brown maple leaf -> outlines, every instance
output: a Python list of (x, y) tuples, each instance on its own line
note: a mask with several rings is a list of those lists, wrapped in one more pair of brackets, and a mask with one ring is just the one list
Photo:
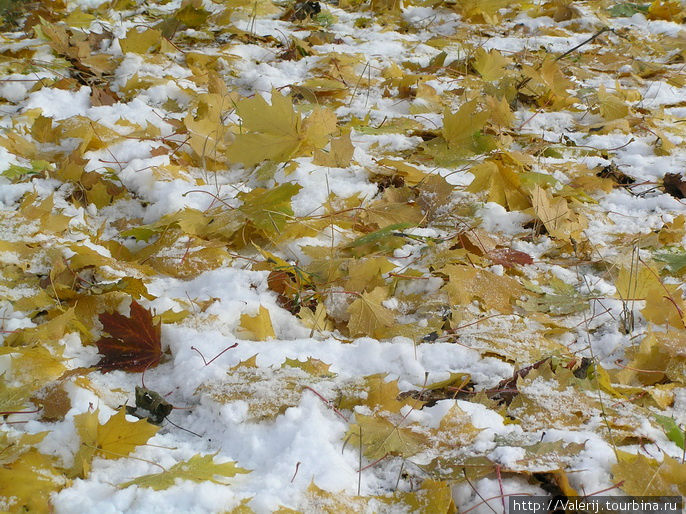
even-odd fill
[(120, 370), (132, 372), (140, 372), (157, 365), (161, 358), (161, 339), (160, 324), (153, 325), (152, 314), (134, 300), (131, 304), (129, 318), (118, 313), (103, 313), (99, 315), (100, 322), (103, 324), (104, 330), (110, 337), (103, 337), (96, 342), (99, 352), (103, 356), (97, 365), (104, 373), (114, 370)]
[(678, 199), (686, 198), (686, 179), (682, 174), (678, 173), (667, 173), (664, 175), (663, 182), (665, 192), (673, 196)]
[(531, 256), (527, 253), (509, 248), (496, 248), (486, 254), (494, 263), (502, 265), (507, 268), (512, 267), (516, 264), (525, 265), (531, 264), (534, 262)]

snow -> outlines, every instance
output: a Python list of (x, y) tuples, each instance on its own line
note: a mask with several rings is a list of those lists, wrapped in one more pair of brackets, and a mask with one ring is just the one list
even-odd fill
[(84, 114), (90, 106), (90, 88), (86, 86), (82, 86), (78, 91), (74, 92), (66, 90), (44, 88), (30, 94), (26, 102), (25, 109), (41, 109), (43, 116), (52, 118), (56, 120), (61, 120)]

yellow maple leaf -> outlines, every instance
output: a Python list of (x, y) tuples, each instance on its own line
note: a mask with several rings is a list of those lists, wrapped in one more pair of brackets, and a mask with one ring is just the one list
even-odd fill
[(317, 165), (342, 168), (349, 165), (354, 153), (354, 149), (350, 137), (350, 132), (347, 132), (338, 137), (331, 139), (330, 150), (327, 152), (321, 149), (315, 149), (313, 159), (313, 163)]
[(66, 230), (70, 222), (70, 218), (64, 215), (55, 213), (53, 208), (54, 206), (54, 193), (39, 201), (37, 193), (28, 193), (22, 200), (20, 207), (20, 211), (23, 216), (30, 220), (36, 220), (40, 223), (40, 227), (43, 232), (57, 234)]
[(276, 337), (268, 309), (260, 305), (258, 313), (253, 316), (246, 314), (242, 314), (240, 320), (240, 325), (239, 330), (236, 335), (241, 339), (256, 340), (262, 341)]
[(658, 325), (662, 325), (666, 324), (681, 329), (686, 328), (686, 323), (684, 319), (684, 313), (686, 313), (686, 305), (682, 296), (682, 292), (679, 285), (675, 284), (661, 284), (657, 283), (648, 289), (646, 296), (646, 303), (641, 312), (647, 320)]
[(368, 416), (356, 413), (355, 418), (356, 423), (351, 425), (346, 436), (354, 444), (358, 447), (362, 443), (364, 456), (373, 461), (388, 455), (400, 456), (406, 458), (419, 453), (427, 443), (426, 436), (407, 427), (399, 427), (382, 417), (376, 416)]
[(471, 184), (468, 186), (467, 191), (472, 192), (477, 192), (486, 191), (488, 201), (496, 202), (509, 210), (522, 210), (530, 207), (531, 203), (528, 197), (521, 188), (521, 181), (515, 169), (500, 160), (489, 159), (473, 167), (469, 170), (475, 177)]
[(376, 200), (367, 206), (360, 217), (369, 225), (375, 225), (380, 229), (390, 225), (405, 224), (412, 226), (420, 225), (424, 217), (423, 213), (420, 207), (411, 200), (412, 192), (406, 187), (401, 188), (389, 188), (385, 189), (382, 197)]
[(437, 112), (441, 109), (442, 103), (442, 98), (433, 87), (421, 81), (417, 86), (416, 90), (415, 99), (410, 106), (409, 109), (410, 114), (420, 114), (430, 112)]
[(484, 127), (489, 117), (488, 112), (482, 110), (477, 112), (478, 104), (477, 99), (464, 103), (454, 114), (447, 111), (444, 113), (442, 134), (448, 145), (449, 149), (462, 154), (473, 153), (478, 150), (478, 142), (476, 138), (477, 133)]
[(298, 312), (298, 316), (306, 327), (310, 328), (314, 332), (331, 332), (334, 328), (334, 323), (328, 318), (327, 311), (323, 303), (318, 303), (314, 311), (308, 307), (301, 308)]
[(511, 3), (506, 0), (463, 0), (455, 5), (465, 19), (475, 23), (486, 23), (492, 25), (497, 24), (500, 20), (499, 11)]
[(523, 65), (523, 72), (526, 79), (526, 87), (521, 88), (523, 91), (534, 96), (540, 106), (556, 110), (562, 109), (576, 102), (578, 100), (569, 94), (568, 90), (574, 88), (574, 83), (563, 74), (555, 60), (550, 58), (546, 58), (542, 65), (536, 68), (531, 66)]
[(683, 6), (680, 2), (673, 0), (654, 0), (650, 5), (648, 12), (648, 18), (651, 19), (665, 20), (672, 21), (676, 23), (681, 23), (686, 17), (686, 13)]
[(348, 326), (351, 336), (355, 337), (360, 336), (377, 337), (382, 333), (384, 328), (390, 327), (395, 322), (395, 316), (391, 310), (381, 304), (387, 297), (387, 290), (383, 287), (377, 287), (371, 293), (364, 292), (347, 308), (350, 315)]
[(331, 365), (317, 359), (309, 357), (304, 361), (294, 359), (286, 358), (285, 362), (281, 366), (301, 369), (310, 375), (317, 377), (332, 377), (337, 375), (329, 370)]
[(515, 116), (505, 96), (500, 97), (499, 99), (493, 96), (485, 96), (485, 106), (489, 114), (489, 123), (494, 127), (504, 129), (511, 129), (515, 120)]
[(480, 47), (475, 52), (472, 64), (473, 68), (481, 75), (484, 80), (491, 82), (502, 78), (506, 66), (511, 63), (511, 60), (503, 56), (498, 50), (494, 49), (487, 51), (484, 48)]
[(364, 405), (375, 411), (386, 411), (392, 413), (399, 413), (402, 407), (406, 405), (410, 405), (416, 408), (421, 408), (422, 402), (409, 398), (405, 400), (398, 400), (398, 396), (400, 392), (398, 386), (398, 380), (386, 381), (387, 374), (375, 374), (364, 378), (363, 390), (366, 391), (366, 398), (360, 398), (356, 396), (344, 397), (341, 401), (339, 407), (343, 409), (352, 409), (358, 405)]
[(165, 490), (174, 485), (179, 480), (187, 480), (198, 483), (205, 482), (212, 482), (218, 484), (223, 484), (223, 482), (217, 480), (214, 476), (228, 477), (232, 477), (239, 473), (244, 474), (250, 471), (236, 466), (234, 462), (227, 462), (219, 464), (214, 462), (214, 455), (195, 455), (187, 461), (179, 462), (166, 471), (160, 473), (145, 475), (120, 485), (120, 489), (135, 485), (152, 489), (156, 491)]
[(226, 152), (230, 161), (242, 163), (246, 166), (252, 166), (264, 160), (282, 162), (287, 160), (302, 148), (322, 148), (328, 143), (330, 135), (336, 130), (336, 116), (331, 110), (317, 107), (304, 122), (300, 114), (295, 111), (290, 97), (281, 95), (278, 91), (272, 90), (271, 106), (259, 95), (236, 102), (236, 109), (242, 120), (241, 131)]
[(391, 494), (377, 495), (352, 496), (341, 492), (331, 492), (317, 487), (313, 481), (306, 491), (299, 506), (300, 510), (294, 510), (283, 507), (276, 511), (279, 514), (296, 514), (300, 512), (320, 512), (326, 514), (356, 514), (360, 512), (396, 511), (438, 514), (456, 514), (456, 509), (453, 501), (450, 481), (434, 481), (427, 478), (418, 489), (409, 492), (397, 491)]
[(56, 471), (51, 458), (39, 453), (35, 449), (31, 449), (9, 465), (0, 467), (0, 495), (3, 511), (8, 512), (33, 512), (37, 513), (52, 512), (49, 500), (51, 493), (60, 489), (66, 485), (66, 481), (63, 476)]
[(134, 27), (128, 30), (125, 38), (119, 40), (121, 49), (124, 54), (129, 53), (148, 54), (159, 49), (162, 33), (158, 30), (149, 28), (141, 31), (136, 27)]
[(302, 134), (303, 144), (320, 149), (328, 144), (330, 137), (337, 129), (337, 118), (335, 113), (329, 109), (321, 107), (316, 107), (312, 113), (305, 119), (302, 125)]
[(197, 155), (204, 157), (209, 156), (217, 160), (217, 155), (226, 151), (226, 146), (230, 132), (226, 127), (223, 120), (227, 112), (232, 108), (237, 98), (235, 94), (224, 95), (216, 93), (201, 94), (194, 97), (193, 103), (189, 108), (188, 114), (184, 117), (183, 122), (188, 131), (189, 137), (188, 143)]
[(628, 265), (620, 268), (615, 281), (616, 292), (616, 296), (621, 299), (636, 300), (645, 299), (649, 291), (660, 284), (657, 271), (642, 265), (638, 266), (634, 265), (632, 266)]
[(48, 382), (57, 378), (64, 372), (65, 368), (62, 362), (61, 355), (54, 355), (44, 346), (39, 345), (31, 347), (0, 347), (0, 355), (9, 355), (12, 360), (11, 363), (12, 375), (14, 379), (18, 379), (24, 382), (29, 383), (33, 381)]
[(405, 183), (410, 186), (414, 186), (425, 180), (428, 176), (423, 171), (413, 166), (406, 163), (405, 161), (387, 158), (384, 158), (377, 161), (378, 165), (403, 178)]
[(605, 120), (610, 121), (624, 118), (629, 115), (629, 106), (619, 97), (610, 93), (608, 93), (604, 85), (601, 85), (598, 90), (597, 95), (600, 113)]
[(408, 492), (395, 493), (393, 500), (394, 505), (399, 500), (405, 503), (414, 512), (423, 512), (435, 514), (457, 514), (457, 509), (454, 503), (451, 483), (447, 481), (441, 481), (426, 479), (422, 483), (419, 489)]
[(74, 308), (70, 308), (56, 315), (56, 311), (50, 311), (49, 316), (55, 316), (49, 320), (35, 327), (21, 329), (9, 335), (5, 340), (5, 346), (33, 346), (39, 343), (45, 346), (53, 346), (70, 331), (77, 331), (81, 332), (82, 338), (87, 338), (89, 333), (85, 326), (77, 319)]
[(77, 8), (68, 15), (64, 20), (66, 24), (72, 27), (81, 28), (86, 28), (90, 26), (91, 22), (95, 20), (95, 16), (91, 14), (84, 13), (81, 8)]
[(241, 131), (227, 151), (228, 158), (234, 162), (240, 162), (247, 166), (252, 166), (266, 159), (282, 162), (288, 159), (300, 146), (300, 136), (302, 128), (302, 118), (293, 108), (292, 100), (288, 97), (281, 95), (278, 91), (272, 90), (271, 106), (259, 95), (239, 101), (236, 105), (236, 109), (242, 120)]
[(122, 408), (103, 425), (99, 424), (98, 417), (99, 409), (74, 416), (74, 424), (81, 439), (81, 445), (74, 459), (74, 464), (70, 471), (71, 475), (84, 478), (89, 474), (93, 457), (97, 456), (108, 459), (116, 459), (128, 456), (138, 446), (145, 444), (152, 436), (156, 434), (160, 427), (151, 424), (144, 420), (130, 422), (126, 420), (126, 410)]
[(613, 479), (623, 491), (634, 496), (663, 496), (686, 495), (686, 464), (680, 462), (665, 454), (661, 463), (644, 455), (634, 455), (617, 449), (618, 461), (612, 468)]
[(524, 289), (516, 280), (506, 276), (498, 276), (491, 272), (464, 265), (449, 265), (439, 271), (449, 276), (449, 282), (447, 286), (447, 291), (452, 303), (462, 305), (470, 302), (474, 299), (479, 299), (485, 309), (495, 309), (501, 313), (513, 313), (511, 302), (523, 295)]
[(620, 383), (628, 385), (649, 385), (657, 383), (664, 379), (666, 370), (670, 361), (670, 356), (668, 352), (663, 349), (660, 341), (656, 334), (651, 332), (643, 339), (638, 347), (628, 349), (627, 352), (632, 358), (629, 366), (622, 369), (616, 374), (617, 379)]
[(535, 214), (543, 224), (550, 235), (555, 238), (564, 239), (568, 239), (575, 236), (586, 226), (585, 219), (574, 213), (569, 207), (567, 201), (561, 197), (555, 197), (548, 191), (537, 185), (532, 190), (532, 203)]
[(383, 284), (383, 280), (382, 275), (394, 269), (395, 265), (386, 258), (380, 257), (371, 257), (364, 259), (360, 259), (352, 260), (348, 266), (348, 278), (344, 286), (347, 291), (361, 292), (366, 290), (369, 291)]

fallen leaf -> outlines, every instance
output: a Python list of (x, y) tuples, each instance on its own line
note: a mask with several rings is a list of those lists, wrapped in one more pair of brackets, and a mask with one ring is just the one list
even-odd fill
[(481, 75), (484, 80), (491, 82), (502, 78), (504, 73), (505, 67), (510, 64), (511, 60), (503, 56), (498, 50), (494, 49), (487, 51), (481, 47), (476, 50), (472, 64), (473, 68)]
[(335, 128), (335, 115), (329, 111), (323, 110), (316, 111), (303, 123), (301, 116), (294, 110), (291, 98), (273, 90), (270, 105), (259, 95), (236, 102), (236, 109), (242, 120), (241, 131), (227, 150), (227, 155), (230, 161), (239, 162), (247, 166), (253, 166), (264, 160), (271, 160), (283, 163), (296, 153), (304, 143), (317, 147), (323, 147), (328, 141), (328, 136)]
[(74, 458), (74, 463), (70, 471), (72, 476), (84, 478), (90, 474), (92, 459), (96, 456), (108, 459), (115, 459), (126, 457), (135, 450), (137, 446), (145, 444), (150, 438), (156, 434), (160, 427), (149, 423), (145, 420), (130, 422), (126, 420), (126, 409), (121, 408), (117, 413), (110, 417), (104, 425), (100, 425), (98, 419), (99, 409), (74, 416), (74, 424), (81, 440), (81, 444)]
[(347, 438), (358, 446), (362, 443), (364, 456), (373, 461), (390, 455), (408, 458), (420, 452), (428, 442), (426, 436), (407, 427), (399, 427), (384, 418), (377, 416), (368, 416), (356, 413), (355, 417), (356, 423), (351, 425), (347, 433)]
[(313, 157), (313, 163), (320, 166), (338, 167), (339, 168), (347, 167), (350, 163), (354, 153), (354, 147), (351, 141), (349, 131), (338, 137), (331, 139), (330, 148), (328, 152), (320, 148), (315, 149)]
[(475, 299), (480, 299), (485, 310), (494, 309), (503, 313), (513, 313), (512, 301), (518, 299), (524, 292), (523, 287), (515, 280), (506, 276), (498, 276), (489, 271), (478, 269), (464, 265), (450, 265), (441, 269), (440, 273), (446, 274), (450, 279), (446, 289), (453, 304), (464, 305)]
[(543, 224), (548, 232), (553, 237), (563, 239), (567, 239), (575, 237), (585, 226), (585, 220), (570, 209), (567, 200), (561, 197), (555, 197), (547, 190), (535, 185), (532, 191), (532, 203), (535, 214)]
[(501, 160), (488, 159), (468, 170), (476, 177), (468, 187), (466, 191), (475, 192), (487, 191), (487, 200), (498, 203), (510, 210), (522, 210), (530, 207), (531, 202), (522, 188), (521, 180), (516, 170)]
[(237, 337), (243, 339), (263, 341), (275, 337), (275, 334), (268, 309), (260, 305), (257, 315), (242, 314), (240, 318), (240, 327), (237, 333)]
[(140, 31), (138, 27), (133, 27), (128, 30), (124, 39), (120, 39), (119, 42), (122, 52), (126, 54), (127, 53), (148, 54), (158, 50), (162, 36), (160, 31), (150, 28)]
[(207, 481), (222, 485), (225, 484), (216, 479), (215, 476), (232, 477), (239, 473), (243, 474), (251, 472), (239, 467), (233, 462), (227, 462), (219, 464), (214, 462), (214, 455), (195, 455), (187, 461), (177, 463), (168, 470), (160, 473), (145, 475), (119, 485), (118, 488), (125, 488), (134, 485), (149, 488), (158, 491), (167, 489), (184, 480), (200, 483)]
[(50, 501), (50, 495), (67, 485), (65, 478), (55, 469), (53, 459), (32, 449), (10, 464), (0, 467), (0, 498), (2, 498), (2, 508), (8, 512), (28, 512), (45, 513), (53, 511)]
[(612, 466), (613, 481), (626, 493), (633, 496), (663, 496), (686, 495), (686, 464), (681, 463), (667, 455), (663, 456), (662, 462), (642, 455), (634, 455), (617, 449), (618, 462)]
[(489, 117), (487, 111), (477, 111), (479, 105), (475, 99), (462, 105), (455, 114), (447, 111), (444, 114), (442, 134), (448, 145), (450, 150), (463, 154), (477, 153), (479, 149), (478, 142), (476, 135), (485, 125)]
[(62, 420), (71, 408), (71, 400), (64, 388), (64, 384), (60, 382), (55, 382), (44, 387), (32, 397), (32, 401), (42, 408), (41, 413), (41, 420), (51, 422)]
[(162, 357), (160, 324), (153, 325), (152, 313), (132, 299), (129, 317), (116, 313), (104, 313), (99, 316), (100, 321), (103, 325), (103, 330), (111, 337), (104, 337), (96, 342), (99, 353), (103, 355), (97, 365), (104, 373), (115, 370), (120, 370), (132, 372), (141, 372), (157, 365)]
[(394, 322), (395, 316), (391, 310), (381, 304), (387, 297), (387, 291), (382, 287), (377, 287), (371, 293), (364, 292), (356, 299), (352, 302), (348, 309), (350, 316), (348, 323), (348, 327), (351, 336), (356, 337), (360, 336), (377, 337), (382, 333), (384, 328), (390, 327)]
[(681, 199), (686, 198), (686, 181), (683, 175), (679, 173), (666, 173), (663, 178), (663, 184), (666, 192), (676, 198)]

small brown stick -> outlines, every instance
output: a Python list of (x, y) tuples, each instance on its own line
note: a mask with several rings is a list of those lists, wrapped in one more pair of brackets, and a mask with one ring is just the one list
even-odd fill
[(197, 352), (201, 357), (204, 363), (205, 367), (209, 365), (213, 362), (223, 354), (230, 349), (234, 348), (238, 346), (238, 342), (226, 348), (219, 353), (214, 357), (211, 360), (207, 361), (204, 356), (195, 346), (191, 346), (191, 350), (193, 350)]
[(304, 386), (304, 388), (310, 391), (318, 397), (323, 402), (330, 408), (334, 411), (335, 414), (348, 423), (348, 419), (344, 416), (342, 412), (331, 404), (331, 402), (324, 397), (310, 386)]
[(387, 453), (383, 455), (383, 456), (369, 464), (359, 469), (358, 468), (358, 473), (362, 473), (361, 472), (374, 466), (382, 461), (387, 458), (389, 454)]
[(301, 463), (299, 460), (296, 464), (295, 469), (295, 471), (290, 481), (290, 483), (294, 483), (293, 482), (298, 472)]

